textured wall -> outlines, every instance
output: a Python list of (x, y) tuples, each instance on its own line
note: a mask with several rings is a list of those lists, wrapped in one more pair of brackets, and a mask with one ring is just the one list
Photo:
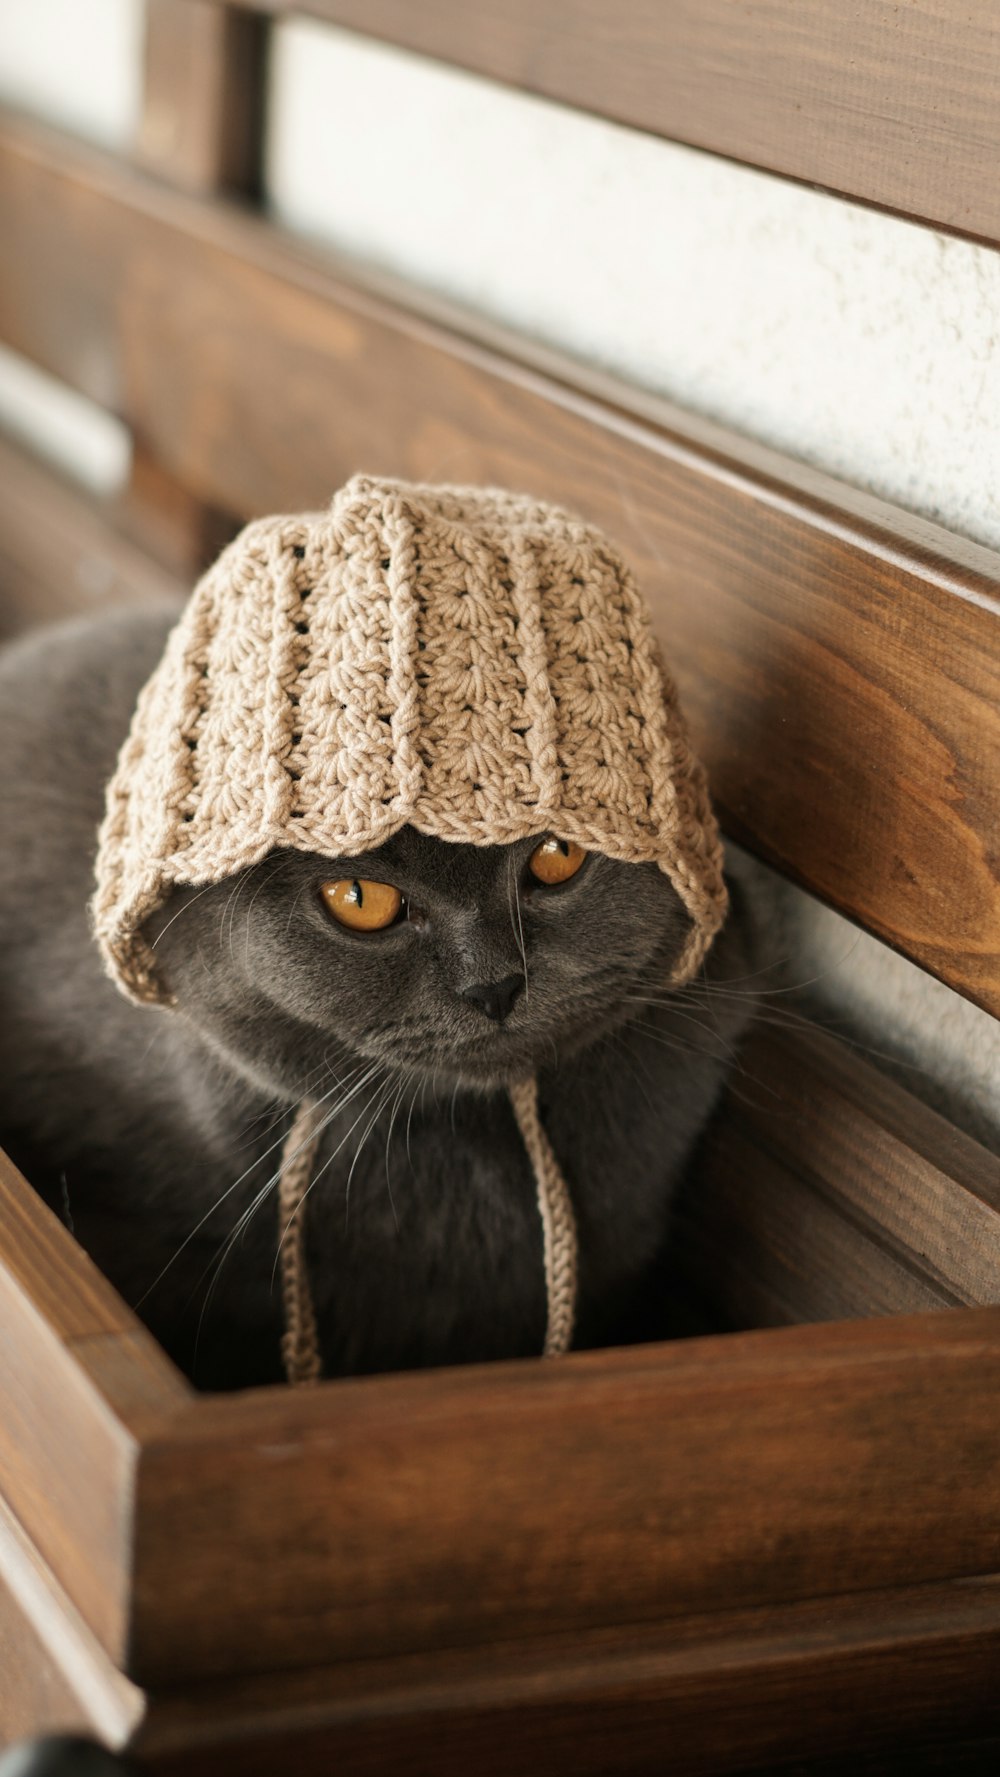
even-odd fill
[(141, 0), (0, 0), (0, 97), (112, 148), (129, 149), (137, 119), (141, 87), (141, 50), (144, 8)]

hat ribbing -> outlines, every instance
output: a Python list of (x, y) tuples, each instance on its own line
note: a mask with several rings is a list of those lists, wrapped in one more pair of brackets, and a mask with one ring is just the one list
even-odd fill
[(355, 476), (326, 512), (264, 519), (248, 525), (197, 585), (140, 700), (111, 785), (99, 846), (93, 925), (108, 967), (124, 991), (141, 1003), (172, 1003), (140, 927), (175, 886), (217, 882), (282, 846), (338, 857), (374, 848), (405, 824), (443, 840), (502, 845), (546, 831), (625, 861), (656, 861), (670, 879), (694, 922), (672, 979), (683, 982), (697, 969), (726, 912), (721, 846), (701, 767), (690, 751), (673, 688), (658, 659), (647, 614), (626, 566), (604, 535), (565, 511), (495, 489), (423, 486)]

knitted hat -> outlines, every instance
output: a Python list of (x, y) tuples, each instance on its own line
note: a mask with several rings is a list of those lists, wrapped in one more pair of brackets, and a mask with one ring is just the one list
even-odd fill
[(694, 923), (672, 978), (679, 983), (695, 972), (726, 912), (720, 842), (701, 767), (690, 751), (672, 685), (661, 668), (644, 605), (617, 551), (601, 533), (563, 510), (497, 489), (424, 486), (357, 475), (324, 512), (263, 519), (247, 526), (199, 582), (142, 694), (111, 785), (99, 845), (93, 925), (106, 962), (122, 989), (138, 1002), (170, 1005), (171, 993), (139, 928), (176, 885), (206, 885), (253, 865), (279, 845), (336, 857), (375, 848), (404, 824), (440, 839), (498, 845), (546, 832), (624, 861), (656, 861), (672, 882)]

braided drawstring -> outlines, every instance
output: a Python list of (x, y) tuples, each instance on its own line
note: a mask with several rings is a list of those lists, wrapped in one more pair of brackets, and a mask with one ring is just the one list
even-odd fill
[(508, 1088), (516, 1119), (534, 1172), (543, 1234), (543, 1251), (547, 1304), (547, 1324), (543, 1356), (562, 1355), (570, 1348), (573, 1332), (577, 1285), (577, 1232), (571, 1196), (539, 1117), (537, 1079), (533, 1076)]
[(278, 1194), (281, 1223), (279, 1254), (284, 1314), (282, 1353), (287, 1379), (292, 1385), (315, 1384), (321, 1377), (321, 1358), (316, 1320), (309, 1279), (305, 1239), (305, 1203), (322, 1126), (322, 1112), (318, 1106), (306, 1099), (297, 1111), (283, 1148)]
[[(292, 1386), (317, 1382), (321, 1374), (321, 1357), (305, 1247), (305, 1203), (322, 1124), (319, 1108), (306, 1099), (299, 1108), (284, 1145), (279, 1186), (281, 1223), (280, 1260), (285, 1326), (282, 1349), (287, 1379)], [(577, 1285), (577, 1231), (570, 1192), (541, 1123), (538, 1110), (537, 1079), (531, 1077), (508, 1088), (512, 1107), (534, 1173), (543, 1240), (543, 1257), (547, 1304), (547, 1320), (543, 1356), (563, 1355), (572, 1343)]]

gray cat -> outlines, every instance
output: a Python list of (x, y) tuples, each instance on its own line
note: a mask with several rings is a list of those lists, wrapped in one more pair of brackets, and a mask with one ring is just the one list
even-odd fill
[[(404, 829), (377, 851), (341, 861), (280, 849), (239, 877), (207, 889), (178, 891), (145, 927), (180, 1003), (173, 1013), (129, 1004), (106, 976), (86, 921), (102, 798), (141, 686), (159, 659), (173, 611), (119, 614), (35, 634), (0, 653), (3, 853), (0, 886), (0, 1141), (182, 1368), (203, 1388), (237, 1387), (280, 1380), (281, 1311), (274, 1261), (280, 1231), (274, 1184), (282, 1143), (300, 1098), (308, 1092), (328, 1112), (308, 1205), (308, 1258), (327, 1375), (537, 1354), (543, 1345), (546, 1305), (535, 1185), (502, 1081), (536, 1067), (543, 1121), (572, 1191), (581, 1245), (576, 1346), (629, 1337), (664, 1243), (672, 1194), (712, 1106), (748, 1010), (739, 996), (664, 990), (690, 917), (660, 868), (588, 856), (572, 879), (551, 887), (535, 879), (530, 861), (545, 835), (509, 847), (448, 844)], [(333, 919), (321, 888), (340, 879), (388, 883), (401, 893), (400, 914), (384, 931), (360, 934)], [(707, 963), (708, 977), (734, 979), (753, 969), (748, 924), (739, 900)]]

